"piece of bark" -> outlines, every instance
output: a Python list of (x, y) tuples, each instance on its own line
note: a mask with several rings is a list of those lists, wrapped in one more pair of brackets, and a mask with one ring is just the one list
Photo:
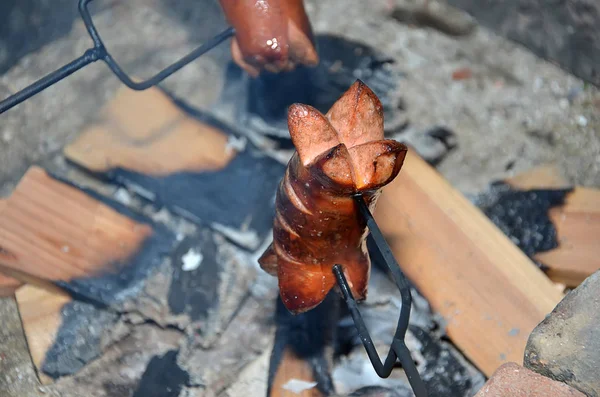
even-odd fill
[(563, 206), (549, 210), (549, 216), (557, 231), (558, 247), (549, 251), (539, 253), (535, 256), (547, 269), (547, 274), (553, 281), (565, 284), (570, 287), (575, 287), (600, 268), (600, 245), (599, 241), (600, 231), (600, 190), (578, 187), (574, 191), (567, 195), (566, 202)]
[(4, 254), (0, 259), (0, 269), (5, 273), (22, 281), (36, 284), (45, 288), (55, 289), (59, 287), (98, 304), (110, 305), (114, 302), (121, 301), (136, 291), (135, 287), (161, 259), (175, 241), (173, 234), (142, 216), (134, 213), (123, 206), (90, 191), (85, 191), (51, 177), (43, 169), (34, 166), (29, 169), (7, 201), (5, 210), (0, 215), (0, 246)]
[(549, 279), (498, 229), (484, 215), (413, 151), (409, 151), (401, 173), (382, 193), (375, 216), (402, 269), (438, 312), (447, 320), (447, 334), (472, 362), (488, 376), (503, 362), (521, 360), (529, 332), (554, 308), (562, 296)]

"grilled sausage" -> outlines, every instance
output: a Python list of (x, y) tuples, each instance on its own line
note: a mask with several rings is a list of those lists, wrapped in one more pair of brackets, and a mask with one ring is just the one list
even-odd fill
[(228, 21), (236, 29), (236, 36), (231, 42), (231, 51), (234, 61), (251, 75), (256, 77), (263, 68), (271, 72), (277, 72), (291, 70), (298, 64), (303, 64), (311, 66), (318, 64), (318, 57), (315, 47), (312, 29), (307, 15), (302, 0), (219, 0)]
[(406, 146), (396, 141), (383, 139), (383, 110), (379, 99), (363, 82), (357, 81), (342, 95), (325, 116), (309, 105), (295, 104), (289, 108), (288, 123), (290, 134), (296, 150), (289, 163), (276, 195), (276, 214), (274, 222), (273, 242), (259, 260), (261, 267), (270, 274), (278, 277), (280, 293), (284, 305), (293, 313), (305, 312), (318, 305), (336, 283), (332, 270), (334, 264), (342, 265), (354, 296), (358, 301), (366, 298), (370, 267), (370, 262), (366, 247), (367, 225), (359, 214), (353, 195), (361, 193), (369, 206), (373, 210), (381, 188), (393, 180), (399, 172), (407, 151)]

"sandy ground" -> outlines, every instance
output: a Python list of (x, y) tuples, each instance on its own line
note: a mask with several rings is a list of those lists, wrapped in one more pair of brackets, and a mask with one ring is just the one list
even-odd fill
[[(600, 93), (557, 67), (539, 59), (519, 46), (502, 39), (479, 27), (468, 36), (452, 37), (435, 30), (401, 23), (389, 16), (391, 9), (402, 1), (312, 0), (307, 4), (316, 31), (340, 34), (376, 47), (397, 61), (397, 68), (404, 74), (398, 94), (404, 98), (406, 116), (412, 129), (423, 130), (440, 124), (457, 134), (458, 147), (440, 164), (439, 169), (457, 188), (466, 193), (481, 191), (490, 182), (547, 162), (556, 164), (572, 183), (600, 187)], [(94, 116), (95, 111), (111, 97), (120, 84), (102, 64), (94, 64), (0, 117), (0, 197), (8, 195), (30, 164), (46, 161), (60, 152), (65, 143), (71, 141)], [(205, 20), (201, 9), (191, 0), (172, 2), (157, 0), (111, 1), (95, 15), (97, 24), (115, 58), (135, 75), (146, 76), (176, 59), (225, 26), (222, 20)], [(8, 397), (26, 397), (52, 394), (52, 389), (38, 387), (27, 352), (14, 302), (5, 298), (0, 304), (0, 395)], [(23, 57), (0, 78), (0, 97), (5, 97), (80, 54), (91, 44), (81, 22), (76, 19), (68, 33)], [(227, 55), (228, 47), (223, 46), (166, 80), (163, 86), (196, 106), (205, 107), (217, 98), (221, 85), (221, 71), (214, 60)], [(473, 72), (473, 78), (457, 81), (452, 79), (453, 72), (465, 66)]]

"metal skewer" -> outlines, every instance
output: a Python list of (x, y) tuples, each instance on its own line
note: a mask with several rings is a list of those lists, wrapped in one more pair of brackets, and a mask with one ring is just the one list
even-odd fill
[(391, 273), (395, 283), (400, 291), (402, 304), (397, 327), (390, 349), (384, 362), (382, 363), (359, 310), (343, 272), (342, 265), (336, 264), (333, 268), (337, 283), (341, 291), (343, 298), (347, 305), (369, 358), (377, 374), (382, 378), (389, 377), (397, 360), (399, 360), (408, 378), (410, 384), (416, 397), (427, 397), (428, 393), (407, 347), (404, 340), (408, 328), (412, 299), (409, 285), (369, 209), (361, 195), (354, 196), (360, 213), (365, 219), (375, 245), (380, 254)]
[(107, 50), (93, 22), (88, 6), (92, 0), (79, 0), (79, 11), (88, 32), (95, 46), (85, 51), (83, 55), (42, 78), (34, 83), (0, 102), (0, 115), (8, 110), (88, 65), (99, 60), (103, 60), (122, 83), (134, 90), (143, 90), (152, 87), (220, 44), (235, 34), (234, 28), (229, 27), (179, 60), (145, 81), (137, 82), (133, 81), (122, 69)]

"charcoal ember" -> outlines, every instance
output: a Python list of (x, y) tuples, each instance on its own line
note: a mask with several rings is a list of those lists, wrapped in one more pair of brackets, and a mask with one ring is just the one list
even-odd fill
[(472, 396), (485, 382), (484, 376), (476, 369), (449, 343), (435, 338), (425, 330), (416, 326), (409, 326), (411, 338), (407, 338), (407, 345), (418, 364), (418, 369), (430, 395), (435, 396), (446, 396), (450, 397), (461, 396)]
[(58, 379), (53, 386), (57, 394), (63, 397), (94, 397), (133, 396), (133, 393), (141, 387), (140, 382), (149, 364), (153, 357), (160, 357), (170, 351), (176, 351), (183, 335), (180, 331), (169, 329), (163, 329), (153, 324), (142, 324), (131, 328), (128, 334), (103, 350), (103, 354), (95, 360), (90, 362), (74, 375)]
[(548, 212), (551, 208), (562, 205), (567, 195), (573, 189), (538, 189), (523, 191), (514, 189), (509, 185), (503, 182), (496, 182), (491, 185), (488, 192), (484, 192), (474, 198), (474, 204), (480, 208), (492, 222), (506, 234), (524, 253), (541, 266), (533, 257), (538, 253), (550, 250), (558, 246), (556, 229), (548, 216)]
[(551, 313), (532, 332), (529, 337), (525, 352), (524, 361), (525, 367), (540, 374), (565, 383), (591, 397), (600, 397), (600, 378), (597, 373), (600, 366), (600, 270), (589, 277), (578, 287), (567, 294)]
[(391, 131), (396, 129), (405, 122), (397, 110), (401, 107), (400, 99), (395, 93), (397, 82), (401, 77), (390, 68), (394, 61), (370, 47), (361, 43), (333, 35), (317, 35), (316, 40), (320, 58), (319, 65), (311, 68), (300, 67), (291, 72), (274, 74), (266, 73), (255, 79), (250, 78), (234, 64), (228, 65), (226, 83), (219, 101), (213, 106), (217, 112), (221, 113), (223, 107), (230, 109), (228, 113), (233, 113), (237, 123), (256, 133), (286, 139), (290, 139), (287, 123), (287, 108), (294, 103), (307, 103), (325, 114), (333, 104), (358, 78), (373, 90), (383, 104), (386, 129)]
[(43, 373), (55, 379), (64, 376), (76, 373), (89, 362), (99, 357), (103, 350), (103, 340), (116, 325), (119, 317), (115, 312), (101, 309), (89, 303), (78, 301), (73, 301), (66, 304), (61, 311), (62, 322), (52, 345), (47, 352), (41, 367)]
[(180, 368), (177, 363), (177, 350), (171, 350), (162, 355), (157, 355), (152, 358), (148, 364), (140, 380), (137, 388), (133, 394), (133, 397), (179, 397), (181, 390), (189, 381), (189, 377), (188, 373)]

